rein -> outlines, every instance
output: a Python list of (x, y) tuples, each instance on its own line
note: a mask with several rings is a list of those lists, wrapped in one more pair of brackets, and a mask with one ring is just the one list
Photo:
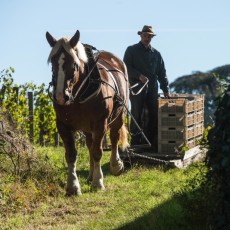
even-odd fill
[(134, 93), (134, 91), (132, 89), (140, 85), (141, 84), (143, 83), (140, 82), (135, 84), (129, 88), (132, 95), (136, 96), (136, 95), (140, 94), (145, 87), (145, 85), (146, 87), (149, 81), (147, 78), (147, 80), (143, 85), (138, 91), (139, 92)]

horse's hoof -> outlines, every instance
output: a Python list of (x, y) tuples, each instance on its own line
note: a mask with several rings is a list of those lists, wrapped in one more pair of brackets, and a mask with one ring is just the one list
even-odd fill
[(94, 182), (91, 183), (92, 189), (92, 190), (96, 191), (99, 190), (103, 190), (101, 191), (105, 190), (105, 188), (103, 184), (101, 183), (92, 183)]
[(117, 165), (115, 166), (110, 165), (110, 170), (112, 175), (117, 176), (121, 175), (124, 171), (124, 165), (122, 161), (119, 161)]
[(66, 196), (68, 197), (78, 195), (76, 196), (80, 196), (82, 194), (80, 189), (74, 190), (76, 189), (66, 189)]

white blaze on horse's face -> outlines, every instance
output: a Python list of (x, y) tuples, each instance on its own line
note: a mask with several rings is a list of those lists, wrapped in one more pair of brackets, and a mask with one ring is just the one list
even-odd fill
[(65, 55), (62, 53), (59, 58), (58, 63), (59, 66), (58, 67), (57, 86), (56, 84), (56, 94), (55, 96), (58, 103), (58, 104), (63, 105), (65, 104), (64, 92), (65, 80), (65, 73), (63, 67), (65, 60)]
[(79, 40), (80, 34), (78, 30), (71, 39), (66, 38), (62, 38), (57, 40), (51, 35), (47, 31), (46, 36), (48, 42), (52, 48), (52, 49), (48, 58), (48, 63), (52, 62), (53, 72), (53, 82), (54, 90), (53, 94), (55, 99), (58, 104), (62, 105), (66, 104), (65, 100), (69, 97), (73, 96), (71, 90), (71, 82), (77, 78), (77, 74), (83, 73), (84, 69), (84, 64), (88, 62), (88, 58), (84, 47)]

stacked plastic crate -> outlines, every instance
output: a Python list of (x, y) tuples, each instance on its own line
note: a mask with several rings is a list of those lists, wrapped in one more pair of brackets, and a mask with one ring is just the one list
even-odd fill
[(203, 135), (204, 117), (204, 95), (182, 94), (173, 94), (169, 99), (159, 98), (158, 103), (158, 153), (169, 154), (181, 153), (182, 148), (186, 147), (189, 149), (195, 147), (197, 144), (197, 139), (201, 139)]

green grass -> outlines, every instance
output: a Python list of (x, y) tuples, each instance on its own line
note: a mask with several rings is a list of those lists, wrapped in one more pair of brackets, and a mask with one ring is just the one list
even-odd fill
[(7, 169), (0, 176), (1, 181), (0, 186), (0, 229), (88, 229), (108, 230), (115, 229), (139, 229), (143, 230), (152, 229), (171, 229), (175, 230), (184, 229), (205, 229), (205, 219), (206, 217), (205, 208), (200, 209), (201, 196), (199, 190), (206, 169), (204, 164), (197, 164), (185, 170), (139, 165), (135, 165), (131, 168), (126, 168), (125, 172), (118, 177), (112, 176), (109, 171), (109, 152), (104, 153), (102, 161), (102, 167), (104, 174), (105, 191), (93, 191), (86, 181), (89, 165), (88, 158), (88, 154), (83, 148), (79, 152), (79, 157), (77, 169), (83, 195), (65, 198), (66, 166), (64, 155), (64, 148), (37, 148), (37, 156), (29, 175), (19, 179), (7, 174)]

